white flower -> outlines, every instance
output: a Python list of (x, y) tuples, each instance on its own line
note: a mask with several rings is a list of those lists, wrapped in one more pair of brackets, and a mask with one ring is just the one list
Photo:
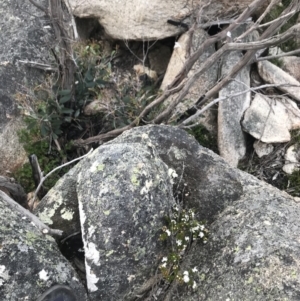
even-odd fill
[(166, 268), (166, 262), (164, 262), (161, 266), (161, 268)]
[(194, 289), (196, 289), (197, 285), (195, 281), (194, 280), (192, 287)]
[(179, 177), (178, 176), (175, 170), (171, 168), (168, 170), (168, 175), (173, 178)]
[(202, 232), (200, 232), (199, 235), (200, 238), (203, 238), (204, 237), (204, 233)]
[(197, 272), (198, 272), (197, 266), (196, 268), (195, 266), (192, 270), (192, 272), (196, 273)]
[(189, 237), (187, 235), (185, 238), (186, 241), (189, 241)]
[(191, 232), (193, 233), (199, 230), (199, 224), (198, 226), (191, 228)]
[(186, 283), (188, 283), (190, 280), (188, 273), (188, 271), (184, 271), (183, 273), (184, 277), (183, 275), (183, 281)]
[(166, 262), (168, 260), (167, 257), (163, 257), (162, 262)]
[(205, 230), (204, 229), (204, 225), (201, 225), (200, 228), (201, 231)]
[(178, 246), (181, 246), (182, 245), (182, 241), (181, 240), (177, 240), (176, 242)]
[(171, 231), (167, 229), (165, 232), (166, 232), (169, 237), (171, 235)]

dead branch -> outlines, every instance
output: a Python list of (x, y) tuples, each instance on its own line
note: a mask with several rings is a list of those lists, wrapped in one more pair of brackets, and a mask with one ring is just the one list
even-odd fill
[(43, 176), (42, 172), (40, 172), (40, 176), (41, 176), (40, 182), (37, 188), (36, 189), (34, 196), (34, 200), (36, 199), (37, 195), (45, 180), (52, 174), (56, 171), (75, 162), (80, 160), (89, 155), (93, 150), (92, 148), (89, 152), (84, 155), (66, 163), (59, 166), (55, 168), (51, 171), (45, 176)]
[[(287, 40), (299, 33), (299, 26), (295, 26), (282, 34), (272, 37), (273, 34), (278, 31), (290, 16), (290, 11), (299, 11), (299, 0), (294, 0), (287, 9), (283, 11), (280, 17), (270, 24), (270, 25), (256, 42), (244, 43), (229, 43), (225, 45), (203, 63), (194, 75), (185, 82), (182, 82), (187, 74), (199, 57), (205, 50), (209, 46), (216, 42), (226, 38), (228, 32), (232, 31), (237, 28), (240, 24), (246, 21), (264, 1), (254, 0), (248, 7), (229, 27), (218, 34), (207, 39), (196, 52), (193, 53), (173, 81), (163, 93), (163, 94), (147, 106), (137, 118), (130, 124), (124, 127), (110, 131), (107, 133), (92, 137), (85, 140), (77, 140), (74, 144), (81, 145), (97, 142), (102, 142), (108, 139), (113, 138), (139, 124), (140, 120), (150, 112), (156, 106), (163, 103), (163, 101), (176, 92), (181, 91), (177, 97), (166, 109), (153, 119), (150, 123), (160, 123), (167, 120), (171, 113), (179, 102), (181, 102), (191, 87), (200, 76), (205, 71), (209, 68), (228, 51), (241, 50), (248, 50), (244, 56), (232, 69), (227, 76), (222, 79), (210, 90), (199, 98), (198, 107), (204, 103), (209, 99), (218, 93), (221, 88), (228, 84), (243, 67), (255, 61), (254, 57), (258, 49), (274, 46)], [(272, 1), (273, 4), (278, 2)]]
[(174, 109), (182, 100), (187, 94), (192, 85), (196, 82), (197, 79), (228, 51), (241, 50), (249, 50), (244, 57), (244, 58), (233, 67), (230, 73), (210, 90), (206, 94), (199, 104), (199, 105), (203, 103), (213, 96), (233, 78), (243, 67), (249, 63), (256, 50), (276, 45), (286, 41), (294, 37), (300, 33), (300, 24), (297, 24), (288, 30), (284, 33), (277, 36), (256, 42), (242, 43), (230, 43), (226, 44), (220, 49), (216, 52), (203, 63), (198, 70), (186, 83), (180, 94), (178, 96), (166, 109), (153, 120), (153, 123), (159, 124), (164, 120), (168, 118)]
[(288, 52), (275, 55), (268, 56), (264, 57), (257, 58), (256, 57), (255, 62), (266, 60), (269, 60), (278, 58), (282, 57), (291, 56), (297, 54), (299, 54), (300, 53), (300, 49), (299, 49), (292, 51)]
[(240, 41), (245, 37), (258, 28), (260, 23), (262, 22), (265, 17), (271, 10), (274, 6), (278, 4), (281, 0), (272, 0), (266, 9), (263, 13), (258, 19), (253, 26), (252, 26), (244, 33), (238, 37), (235, 38), (235, 41)]
[(181, 128), (186, 128), (190, 129), (200, 124), (198, 122), (188, 125), (190, 123), (196, 121), (197, 118), (211, 107), (218, 103), (227, 99), (233, 98), (247, 93), (251, 91), (251, 92), (263, 89), (272, 87), (285, 86), (293, 86), (289, 84), (279, 84), (281, 85), (275, 84), (267, 84), (256, 87), (250, 88), (249, 88), (239, 92), (221, 97), (218, 98), (212, 101), (201, 109), (202, 110), (197, 110), (197, 112), (196, 113), (185, 120), (178, 126)]

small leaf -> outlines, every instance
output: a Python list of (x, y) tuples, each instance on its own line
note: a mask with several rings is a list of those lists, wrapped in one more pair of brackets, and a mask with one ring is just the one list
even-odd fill
[(47, 136), (49, 132), (48, 127), (45, 123), (42, 123), (41, 126), (41, 134), (43, 137)]
[(71, 114), (75, 111), (72, 109), (66, 108), (62, 108), (61, 111), (61, 113), (66, 114)]
[(59, 99), (59, 103), (62, 104), (67, 102), (70, 101), (71, 97), (71, 94), (64, 96), (63, 97)]
[(80, 109), (77, 109), (74, 115), (75, 119), (76, 118), (80, 115)]
[(63, 96), (72, 94), (71, 93), (71, 91), (67, 89), (65, 90), (60, 90), (58, 93), (58, 95)]
[(96, 82), (92, 81), (90, 82), (86, 82), (86, 87), (89, 88), (94, 88), (96, 86)]

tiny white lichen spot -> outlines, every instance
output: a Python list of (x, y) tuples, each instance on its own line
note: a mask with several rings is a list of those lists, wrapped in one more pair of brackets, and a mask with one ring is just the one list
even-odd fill
[(49, 278), (48, 271), (47, 273), (44, 269), (40, 271), (39, 274), (40, 279), (44, 281), (47, 281)]
[(9, 280), (10, 276), (9, 277), (7, 270), (6, 272), (6, 267), (4, 265), (0, 265), (0, 287), (2, 286), (5, 281)]
[(95, 244), (91, 242), (88, 242), (85, 249), (85, 255), (86, 259), (90, 260), (91, 261), (96, 265), (99, 266), (100, 264), (99, 259), (100, 261), (100, 254), (98, 250), (97, 249)]

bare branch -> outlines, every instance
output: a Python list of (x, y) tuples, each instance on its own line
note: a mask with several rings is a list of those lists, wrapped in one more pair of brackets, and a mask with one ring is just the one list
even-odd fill
[(177, 105), (186, 96), (188, 92), (191, 87), (199, 77), (224, 55), (225, 52), (236, 50), (252, 50), (251, 52), (247, 52), (243, 59), (234, 66), (229, 74), (209, 91), (207, 93), (205, 96), (205, 100), (201, 100), (201, 104), (214, 95), (224, 86), (250, 61), (252, 57), (255, 52), (254, 50), (272, 46), (279, 44), (295, 36), (300, 33), (300, 24), (297, 24), (288, 30), (284, 33), (279, 35), (276, 37), (270, 38), (256, 42), (242, 43), (230, 43), (226, 44), (220, 49), (207, 59), (186, 83), (180, 94), (178, 96), (166, 109), (153, 120), (154, 123), (160, 123), (169, 116), (174, 109)]
[(262, 57), (255, 59), (255, 62), (267, 60), (274, 59), (282, 57), (291, 56), (297, 54), (299, 54), (300, 53), (300, 49), (299, 49), (292, 51), (288, 52), (275, 55), (270, 56)]
[(251, 88), (249, 88), (243, 91), (221, 97), (218, 98), (212, 101), (201, 109), (202, 110), (197, 110), (197, 112), (193, 115), (182, 122), (179, 126), (181, 128), (187, 128), (189, 129), (198, 125), (199, 123), (197, 122), (188, 126), (186, 125), (196, 120), (199, 116), (200, 115), (216, 104), (227, 99), (233, 98), (238, 96), (249, 92), (263, 89), (272, 87), (285, 86), (292, 86), (294, 85), (286, 84), (280, 84), (282, 85), (274, 84), (266, 84), (257, 87)]
[(36, 62), (30, 61), (19, 60), (17, 61), (23, 64), (28, 65), (30, 67), (31, 67), (39, 69), (46, 71), (57, 72), (58, 70), (57, 68), (53, 67), (50, 65)]
[(57, 167), (55, 168), (46, 175), (47, 176), (42, 177), (40, 182), (35, 192), (34, 196), (34, 200), (35, 200), (38, 192), (42, 186), (45, 180), (52, 174), (56, 171), (75, 162), (80, 160), (89, 155), (93, 150), (92, 148), (89, 152), (84, 155), (73, 160)]

